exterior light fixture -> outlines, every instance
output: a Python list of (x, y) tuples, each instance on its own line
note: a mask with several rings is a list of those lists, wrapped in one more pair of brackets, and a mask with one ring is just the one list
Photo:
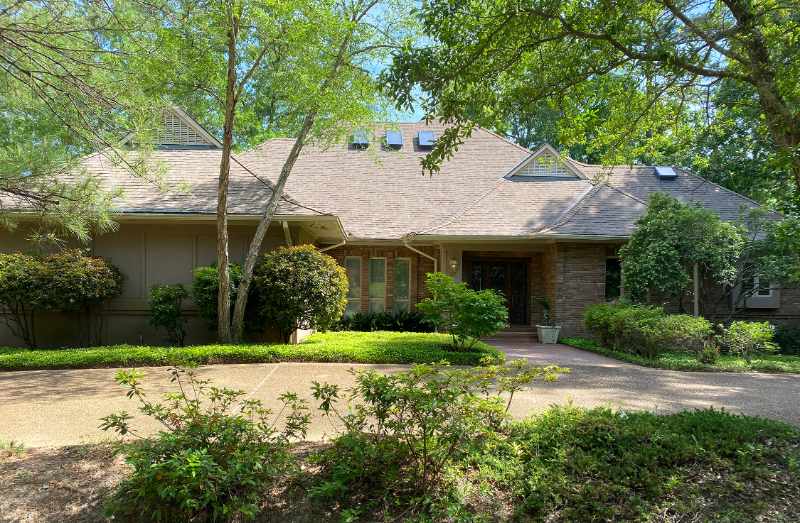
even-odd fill
[(459, 263), (458, 262), (455, 258), (454, 256), (450, 259), (449, 265), (451, 274), (455, 274)]

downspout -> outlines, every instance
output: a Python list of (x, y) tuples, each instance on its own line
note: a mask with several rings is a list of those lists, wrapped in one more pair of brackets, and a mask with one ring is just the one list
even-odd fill
[(434, 273), (438, 271), (438, 261), (436, 257), (427, 254), (413, 247), (411, 247), (408, 241), (404, 239), (404, 244), (406, 248), (433, 261), (434, 263)]
[(340, 243), (324, 248), (319, 250), (319, 252), (323, 252), (342, 246), (346, 244), (346, 240), (345, 240)]
[(694, 317), (699, 318), (699, 268), (698, 263), (695, 263), (693, 269), (693, 275), (694, 311)]
[(293, 247), (292, 243), (291, 236), (288, 223), (287, 221), (283, 221), (282, 223), (283, 229), (285, 236), (286, 242), (288, 247)]

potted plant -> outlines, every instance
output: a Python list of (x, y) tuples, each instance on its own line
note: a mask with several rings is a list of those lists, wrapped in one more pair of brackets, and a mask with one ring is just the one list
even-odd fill
[(549, 300), (544, 298), (536, 298), (537, 303), (541, 304), (544, 324), (542, 325), (536, 325), (538, 334), (538, 338), (541, 343), (557, 343), (559, 334), (561, 327), (554, 325), (551, 321), (551, 304)]

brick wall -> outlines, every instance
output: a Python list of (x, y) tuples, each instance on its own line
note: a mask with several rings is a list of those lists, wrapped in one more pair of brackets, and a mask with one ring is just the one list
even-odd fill
[[(561, 334), (567, 336), (585, 336), (586, 332), (582, 324), (583, 314), (589, 305), (605, 302), (605, 272), (606, 258), (617, 255), (619, 246), (606, 244), (558, 243), (552, 245), (545, 257), (545, 271), (547, 279), (545, 286), (549, 292), (554, 292), (554, 321), (562, 327)], [(550, 269), (554, 260), (554, 270)]]
[[(413, 305), (431, 296), (425, 287), (426, 275), (434, 271), (434, 262), (427, 258), (402, 246), (345, 245), (325, 252), (334, 258), (340, 266), (344, 266), (344, 260), (348, 257), (361, 257), (361, 311), (365, 313), (368, 309), (369, 279), (369, 258), (386, 258), (386, 301), (385, 310), (390, 313), (393, 309), (394, 264), (394, 258), (409, 258), (411, 262), (410, 301), (412, 311), (416, 310)], [(440, 254), (438, 248), (431, 246), (415, 246), (415, 248), (431, 256), (438, 258)]]

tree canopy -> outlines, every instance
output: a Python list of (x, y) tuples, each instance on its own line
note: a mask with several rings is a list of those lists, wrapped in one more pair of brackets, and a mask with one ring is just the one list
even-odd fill
[(687, 145), (699, 144), (702, 150), (720, 152), (720, 139), (730, 133), (723, 147), (742, 146), (741, 129), (760, 143), (737, 156), (757, 168), (767, 167), (791, 185), (795, 200), (800, 182), (800, 71), (792, 58), (800, 51), (800, 15), (795, 0), (627, 0), (608, 2), (532, 0), (435, 0), (423, 3), (419, 11), (428, 38), (424, 47), (409, 44), (396, 57), (383, 83), (404, 108), (420, 102), (430, 118), (437, 114), (456, 126), (442, 137), (422, 166), (432, 172), (471, 131), (473, 122), (500, 130), (514, 123), (518, 115), (538, 115), (544, 110), (556, 110), (560, 143), (569, 148), (581, 143), (605, 165), (632, 162), (644, 157), (652, 163), (665, 153), (686, 154)]

